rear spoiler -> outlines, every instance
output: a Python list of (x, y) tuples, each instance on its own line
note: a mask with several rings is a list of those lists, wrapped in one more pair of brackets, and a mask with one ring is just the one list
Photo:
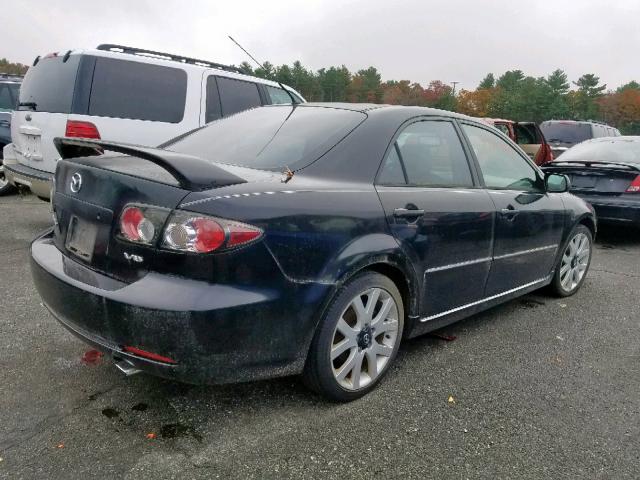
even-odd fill
[(564, 161), (560, 159), (548, 163), (543, 166), (544, 169), (549, 169), (567, 167), (577, 167), (584, 166), (588, 168), (622, 168), (624, 169), (640, 171), (640, 164), (629, 163), (625, 162), (590, 161), (572, 160)]
[(59, 137), (54, 139), (55, 146), (63, 159), (71, 159), (81, 157), (89, 157), (103, 154), (105, 150), (116, 152), (150, 161), (164, 169), (177, 180), (181, 188), (197, 191), (237, 184), (246, 183), (245, 179), (237, 176), (212, 163), (197, 157), (162, 149), (100, 140)]

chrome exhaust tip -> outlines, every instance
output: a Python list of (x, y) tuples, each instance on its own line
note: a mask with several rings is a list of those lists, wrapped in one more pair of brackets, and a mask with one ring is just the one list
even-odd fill
[(128, 360), (118, 357), (113, 357), (114, 363), (117, 368), (123, 373), (127, 376), (131, 376), (142, 372), (142, 370), (137, 368), (133, 363)]

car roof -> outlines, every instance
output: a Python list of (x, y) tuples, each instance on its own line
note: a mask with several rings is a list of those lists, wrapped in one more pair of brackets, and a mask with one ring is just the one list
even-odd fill
[(418, 116), (434, 116), (455, 118), (472, 121), (476, 123), (482, 123), (481, 119), (454, 112), (429, 107), (409, 106), (382, 104), (359, 103), (324, 102), (309, 102), (298, 106), (303, 107), (317, 107), (334, 108), (361, 112), (366, 113), (384, 114), (384, 112), (405, 113), (407, 117)]
[(611, 143), (624, 142), (640, 142), (640, 136), (612, 136), (608, 137), (600, 137), (587, 140), (581, 143), (602, 143), (607, 142)]
[[(270, 80), (258, 77), (201, 64), (184, 62), (167, 58), (162, 58), (151, 54), (141, 53), (126, 53), (116, 51), (88, 48), (90, 49), (74, 49), (68, 51), (69, 55), (87, 55), (133, 61), (158, 65), (175, 68), (180, 68), (190, 72), (196, 73), (208, 71), (213, 72), (218, 76), (222, 76), (235, 79), (255, 82), (274, 87), (281, 88), (281, 84), (277, 82)], [(303, 98), (301, 94), (291, 87), (283, 84), (282, 85), (288, 90)], [(56, 52), (56, 55), (61, 55), (66, 51)]]

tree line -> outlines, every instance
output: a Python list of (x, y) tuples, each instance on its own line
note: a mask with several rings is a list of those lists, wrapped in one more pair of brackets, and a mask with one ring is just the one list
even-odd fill
[(557, 69), (546, 77), (527, 76), (520, 70), (510, 70), (497, 77), (492, 73), (487, 74), (476, 89), (455, 91), (452, 86), (439, 80), (432, 81), (426, 86), (407, 80), (391, 80), (383, 82), (379, 71), (374, 66), (351, 73), (346, 66), (322, 68), (314, 72), (297, 61), (290, 65), (275, 66), (268, 62), (263, 67), (254, 69), (249, 63), (243, 62), (239, 67), (244, 73), (281, 82), (295, 88), (309, 101), (348, 102), (362, 102), (425, 106), (460, 112), (471, 116), (503, 118), (519, 121), (531, 121), (540, 122), (551, 119), (597, 120), (605, 122), (620, 129), (623, 134), (640, 134), (640, 84), (632, 81), (613, 90), (608, 89), (594, 73), (586, 73), (571, 83), (563, 70)]

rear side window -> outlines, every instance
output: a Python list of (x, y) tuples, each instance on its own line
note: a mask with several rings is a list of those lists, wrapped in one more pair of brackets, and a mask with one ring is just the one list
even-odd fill
[(219, 94), (215, 76), (210, 76), (207, 78), (206, 91), (206, 100), (205, 123), (209, 123), (222, 117)]
[(532, 124), (515, 124), (514, 127), (516, 135), (516, 140), (519, 145), (525, 145), (538, 144), (542, 143), (542, 141), (535, 126)]
[(227, 116), (252, 108), (259, 106), (262, 104), (257, 85), (255, 83), (223, 77), (217, 77), (218, 88), (222, 110), (222, 115)]
[(19, 110), (32, 110), (41, 112), (60, 113), (69, 113), (71, 109), (77, 72), (81, 55), (70, 55), (65, 63), (62, 56), (49, 57), (41, 59), (36, 65), (29, 68), (21, 85)]
[(181, 122), (184, 114), (187, 84), (187, 73), (182, 69), (114, 59), (98, 57), (96, 61), (88, 113), (97, 116), (176, 123)]
[[(418, 186), (469, 187), (473, 186), (473, 182), (467, 159), (458, 136), (451, 122), (443, 121), (419, 121), (408, 126), (400, 134), (385, 160), (379, 179), (379, 183), (398, 183), (400, 176), (406, 174), (408, 184)], [(403, 168), (398, 169), (397, 156)]]

